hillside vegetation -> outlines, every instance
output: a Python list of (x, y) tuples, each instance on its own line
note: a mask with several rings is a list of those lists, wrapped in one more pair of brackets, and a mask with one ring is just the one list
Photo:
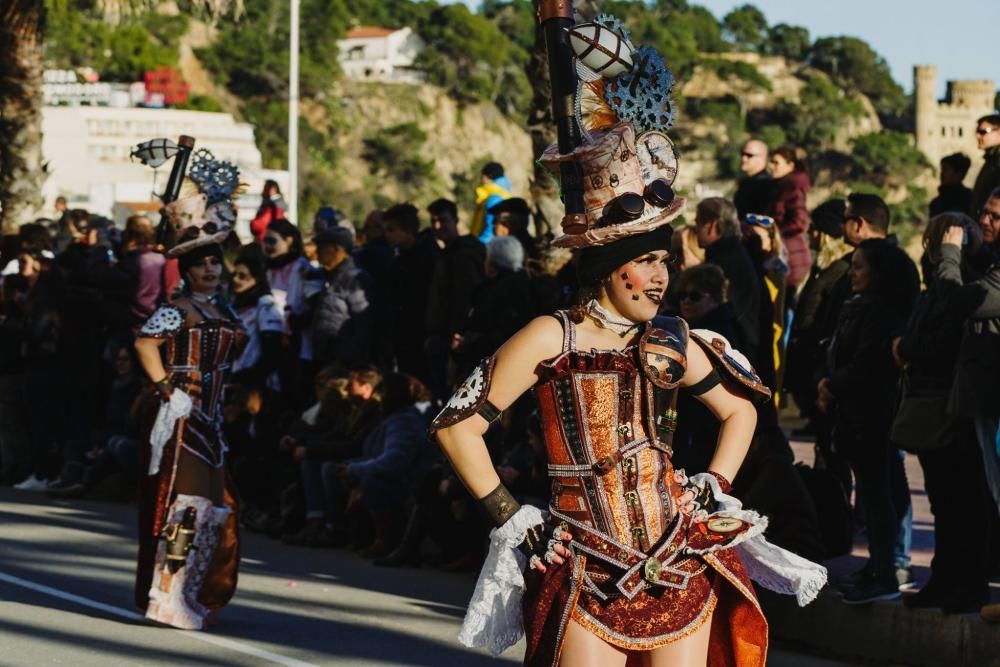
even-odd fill
[[(301, 201), (306, 211), (330, 202), (359, 215), (368, 207), (407, 197), (424, 204), (434, 195), (470, 201), (477, 170), (489, 158), (506, 163), (523, 193), (532, 174), (533, 150), (524, 127), (542, 111), (534, 87), (548, 84), (530, 76), (535, 35), (533, 10), (530, 0), (486, 0), (477, 13), (462, 5), (404, 0), (302, 0), (301, 122)], [(891, 76), (884, 60), (864, 41), (850, 37), (812, 38), (804, 27), (769, 23), (757, 7), (745, 4), (718, 20), (705, 8), (681, 0), (631, 1), (625, 0), (577, 1), (579, 12), (610, 12), (625, 20), (636, 43), (654, 44), (664, 53), (680, 84), (676, 91), (682, 111), (674, 134), (685, 155), (678, 184), (683, 191), (698, 183), (723, 190), (734, 176), (739, 145), (751, 134), (774, 144), (791, 143), (806, 151), (822, 191), (867, 189), (887, 194), (903, 218), (913, 218), (925, 209), (927, 191), (907, 186), (926, 172), (927, 164), (907, 135), (912, 103)], [(91, 66), (106, 80), (133, 80), (159, 65), (180, 66), (186, 73), (197, 65), (199, 80), (208, 75), (212, 82), (196, 86), (188, 107), (227, 110), (254, 124), (267, 167), (285, 167), (289, 12), (285, 0), (244, 0), (245, 13), (212, 26), (203, 40), (185, 42), (195, 22), (188, 19), (193, 0), (164, 3), (159, 12), (109, 25), (92, 0), (46, 0), (49, 16), (47, 56), (50, 67)], [(343, 81), (337, 63), (336, 41), (353, 25), (411, 26), (429, 45), (416, 62), (426, 75), (427, 86), (371, 86)], [(181, 59), (181, 51), (192, 44), (198, 47)]]

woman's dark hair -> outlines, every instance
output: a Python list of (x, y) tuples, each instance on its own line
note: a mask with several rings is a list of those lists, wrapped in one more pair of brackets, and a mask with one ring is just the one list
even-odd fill
[(231, 293), (234, 308), (240, 309), (255, 305), (261, 297), (271, 293), (267, 272), (266, 261), (258, 244), (252, 243), (243, 247), (234, 261), (234, 266), (241, 265), (245, 266), (255, 281), (254, 287), (242, 294)]
[(391, 373), (382, 380), (383, 414), (387, 416), (418, 402), (431, 400), (431, 392), (421, 381), (409, 375), (401, 373)]
[(268, 191), (273, 188), (277, 194), (281, 194), (280, 187), (276, 180), (269, 179), (265, 181), (262, 192), (263, 194), (267, 195)]
[(285, 239), (292, 238), (292, 243), (288, 254), (295, 256), (301, 256), (303, 253), (303, 242), (301, 232), (296, 226), (286, 219), (277, 219), (272, 221), (268, 224), (267, 231), (273, 231)]
[(685, 269), (680, 275), (675, 283), (677, 291), (687, 291), (696, 290), (705, 293), (717, 303), (722, 305), (726, 300), (727, 280), (721, 268), (713, 264), (705, 263)]
[(788, 145), (783, 145), (772, 151), (771, 156), (780, 156), (786, 161), (793, 165), (794, 171), (801, 171), (805, 169), (804, 161), (804, 157), (800, 157), (798, 150), (794, 146)]
[(207, 257), (214, 257), (218, 259), (220, 263), (223, 263), (223, 251), (221, 246), (217, 243), (211, 243), (195, 248), (178, 256), (178, 268), (180, 275), (184, 280), (183, 292), (190, 295), (191, 289), (191, 285), (187, 275), (192, 266), (201, 260)]
[(46, 226), (37, 222), (23, 224), (18, 231), (18, 237), (23, 247), (39, 250), (52, 250), (52, 238)]
[(880, 296), (891, 307), (900, 309), (906, 312), (911, 310), (919, 294), (920, 286), (919, 277), (914, 263), (898, 246), (885, 239), (869, 239), (858, 245), (855, 252), (860, 252), (869, 266), (871, 281), (868, 292)]

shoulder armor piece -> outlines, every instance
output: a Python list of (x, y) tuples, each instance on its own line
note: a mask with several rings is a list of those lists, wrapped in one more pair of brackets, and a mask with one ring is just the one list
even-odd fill
[(662, 389), (675, 389), (683, 377), (687, 366), (686, 352), (688, 337), (688, 325), (682, 318), (660, 318), (658, 322), (662, 327), (649, 326), (639, 341), (640, 362), (644, 373), (654, 385)]
[(726, 338), (721, 335), (706, 329), (691, 330), (691, 337), (705, 352), (713, 366), (722, 376), (723, 381), (732, 386), (734, 382), (747, 393), (750, 400), (756, 404), (763, 403), (771, 398), (772, 392), (761, 380), (747, 358), (732, 346)]
[(165, 338), (173, 336), (182, 328), (186, 318), (184, 311), (172, 304), (164, 304), (159, 307), (142, 326), (139, 333), (140, 337)]
[(469, 376), (458, 388), (441, 411), (432, 422), (428, 431), (432, 436), (439, 430), (456, 424), (477, 413), (481, 414), (488, 422), (492, 422), (500, 416), (500, 412), (487, 399), (491, 384), (492, 374), (496, 358), (492, 356), (481, 361)]

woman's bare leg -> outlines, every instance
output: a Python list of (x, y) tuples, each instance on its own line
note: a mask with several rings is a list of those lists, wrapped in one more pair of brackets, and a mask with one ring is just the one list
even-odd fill
[(646, 666), (651, 667), (703, 667), (707, 666), (709, 643), (712, 621), (712, 617), (710, 614), (698, 630), (682, 639), (647, 653)]
[(574, 621), (570, 619), (565, 632), (559, 664), (562, 667), (624, 667), (628, 656), (627, 653), (611, 645), (585, 629)]

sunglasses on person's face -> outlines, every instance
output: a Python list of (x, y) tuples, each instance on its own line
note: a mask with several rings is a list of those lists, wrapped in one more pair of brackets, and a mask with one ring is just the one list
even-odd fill
[(980, 136), (984, 136), (991, 133), (997, 129), (996, 127), (981, 127), (976, 130), (976, 134)]
[(749, 158), (757, 157), (759, 155), (749, 152), (742, 152), (740, 157)]
[(678, 292), (677, 297), (680, 302), (687, 301), (694, 303), (700, 302), (706, 295), (705, 293), (696, 291), (690, 292)]

